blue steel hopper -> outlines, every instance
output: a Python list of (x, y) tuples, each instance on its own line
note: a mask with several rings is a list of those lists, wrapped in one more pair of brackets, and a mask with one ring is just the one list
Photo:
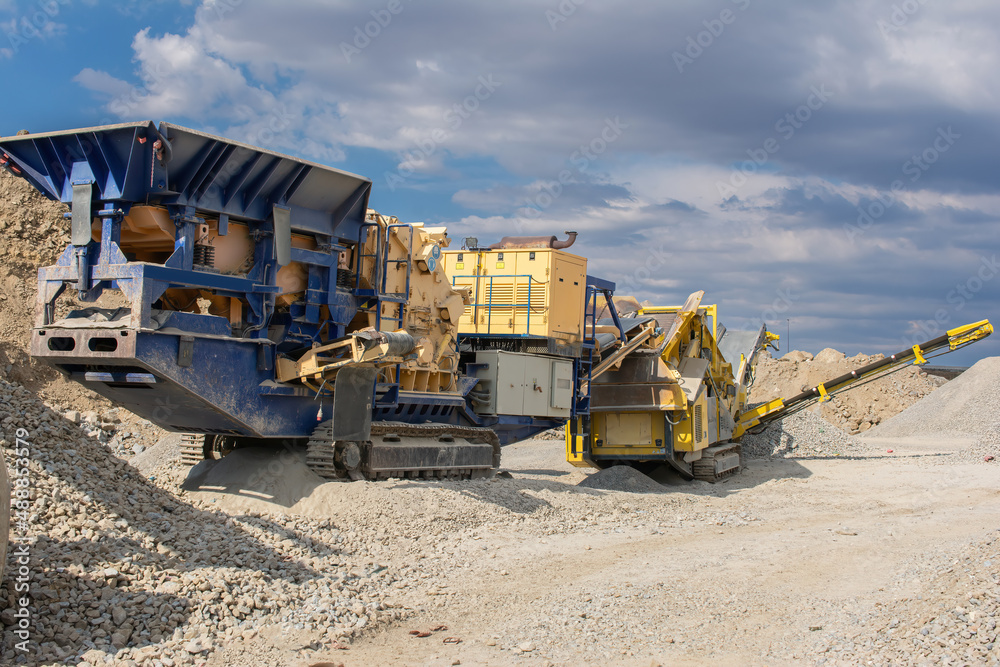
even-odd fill
[[(168, 430), (252, 437), (304, 437), (315, 428), (318, 403), (307, 387), (274, 383), (275, 355), (325, 339), (340, 338), (372, 292), (359, 297), (341, 257), (365, 238), (370, 225), (365, 221), (371, 182), (363, 177), (181, 127), (148, 121), (77, 130), (0, 138), (0, 157), (5, 167), (24, 177), (46, 196), (71, 204), (72, 242), (55, 266), (41, 269), (32, 354), (90, 388)], [(69, 288), (77, 288), (80, 300), (95, 305), (56, 322), (55, 301)], [(299, 297), (281, 305), (283, 273), (293, 276)], [(224, 267), (213, 261), (216, 251), (232, 247), (242, 254)], [(202, 297), (214, 299), (208, 310), (176, 301)], [(110, 290), (120, 290), (125, 300), (106, 307), (102, 298)]]

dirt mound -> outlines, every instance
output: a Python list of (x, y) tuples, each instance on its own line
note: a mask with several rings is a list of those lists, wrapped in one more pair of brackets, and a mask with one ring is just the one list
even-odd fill
[(744, 435), (741, 441), (743, 455), (753, 458), (790, 458), (820, 456), (844, 456), (861, 455), (867, 452), (869, 448), (864, 442), (833, 425), (809, 409), (796, 413), (770, 425), (762, 433)]
[[(916, 367), (911, 366), (845, 392), (820, 405), (820, 414), (825, 420), (851, 434), (861, 433), (903, 411), (939, 387), (945, 380), (924, 373)], [(765, 354), (759, 359), (755, 381), (751, 391), (751, 402), (758, 403), (796, 394), (806, 387), (812, 387), (875, 361), (883, 359), (884, 355), (858, 355), (850, 357), (828, 347), (814, 357), (807, 352), (791, 351), (779, 360)]]
[(1000, 415), (1000, 357), (990, 357), (980, 361), (962, 374), (922, 400), (871, 431), (870, 435), (877, 437), (934, 437), (941, 438), (971, 436), (977, 438), (986, 437)]
[(64, 204), (46, 199), (24, 180), (0, 171), (0, 369), (6, 377), (30, 386), (36, 385), (38, 380), (49, 381), (57, 377), (57, 373), (47, 368), (31, 362), (28, 356), (29, 333), (33, 322), (38, 267), (55, 263), (69, 241), (68, 224), (62, 217), (68, 209)]
[(2, 171), (0, 175), (0, 219), (2, 226), (0, 233), (5, 242), (0, 247), (0, 256), (6, 269), (13, 266), (28, 269), (27, 277), (33, 285), (35, 267), (54, 264), (69, 242), (69, 225), (62, 215), (69, 210), (63, 203), (47, 199), (25, 180)]
[(613, 491), (621, 491), (635, 493), (663, 493), (666, 489), (660, 484), (636, 469), (626, 465), (617, 465), (592, 474), (578, 484), (580, 487)]

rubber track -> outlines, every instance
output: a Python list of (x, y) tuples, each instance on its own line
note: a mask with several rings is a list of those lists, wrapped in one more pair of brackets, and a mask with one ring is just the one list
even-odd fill
[[(392, 434), (404, 438), (438, 438), (442, 436), (449, 436), (475, 442), (483, 442), (492, 446), (493, 452), (493, 462), (491, 473), (499, 469), (501, 454), (501, 447), (499, 439), (495, 432), (488, 428), (442, 424), (412, 424), (401, 422), (374, 422), (371, 427), (371, 436), (376, 437)], [(337, 469), (334, 462), (334, 443), (332, 437), (332, 419), (317, 427), (308, 443), (307, 452), (307, 464), (314, 472), (328, 479), (343, 478), (343, 472)], [(427, 468), (421, 472), (421, 478), (454, 479), (454, 471)]]
[(328, 479), (336, 479), (342, 476), (334, 464), (334, 443), (332, 435), (332, 420), (328, 420), (315, 429), (307, 444), (307, 466), (319, 475)]
[(707, 459), (703, 458), (692, 463), (692, 473), (695, 479), (708, 482), (716, 482), (734, 475), (738, 473), (742, 468), (742, 454), (741, 457), (741, 465), (719, 475), (715, 475), (715, 457), (730, 453), (734, 449), (738, 450), (742, 449), (738, 443), (732, 443), (732, 445), (714, 454), (712, 458)]

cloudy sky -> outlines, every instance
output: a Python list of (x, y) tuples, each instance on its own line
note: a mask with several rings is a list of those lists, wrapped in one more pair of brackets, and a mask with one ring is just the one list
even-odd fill
[[(406, 220), (448, 225), (453, 236), (492, 241), (506, 234), (581, 232), (576, 251), (589, 257), (590, 273), (618, 281), (619, 291), (664, 304), (680, 303), (691, 291), (704, 290), (729, 328), (746, 328), (763, 319), (798, 349), (890, 353), (966, 322), (1000, 317), (998, 157), (1000, 153), (1000, 4), (988, 0), (816, 0), (806, 3), (742, 0), (647, 2), (612, 0), (514, 0), (492, 3), (457, 0), (303, 0), (285, 3), (244, 0), (189, 2), (0, 0), (0, 62), (4, 85), (0, 133), (63, 129), (127, 120), (168, 120), (319, 161), (373, 179), (372, 206)], [(999, 336), (933, 363), (964, 364), (1000, 353)]]

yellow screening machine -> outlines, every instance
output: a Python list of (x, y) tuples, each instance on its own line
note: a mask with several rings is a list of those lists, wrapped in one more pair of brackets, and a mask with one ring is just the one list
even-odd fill
[[(862, 382), (904, 365), (926, 363), (925, 356), (940, 350), (951, 351), (991, 335), (993, 329), (988, 320), (970, 324), (804, 391), (796, 396), (749, 408), (748, 395), (758, 354), (779, 338), (762, 327), (756, 331), (726, 331), (718, 322), (716, 305), (702, 305), (703, 292), (696, 292), (680, 307), (640, 308), (622, 319), (629, 338), (593, 368), (589, 414), (570, 421), (566, 428), (567, 461), (577, 466), (603, 468), (624, 463), (642, 469), (668, 464), (686, 477), (713, 482), (738, 472), (741, 466), (740, 439), (747, 431), (763, 429), (766, 425)], [(597, 322), (598, 338), (607, 321)]]

